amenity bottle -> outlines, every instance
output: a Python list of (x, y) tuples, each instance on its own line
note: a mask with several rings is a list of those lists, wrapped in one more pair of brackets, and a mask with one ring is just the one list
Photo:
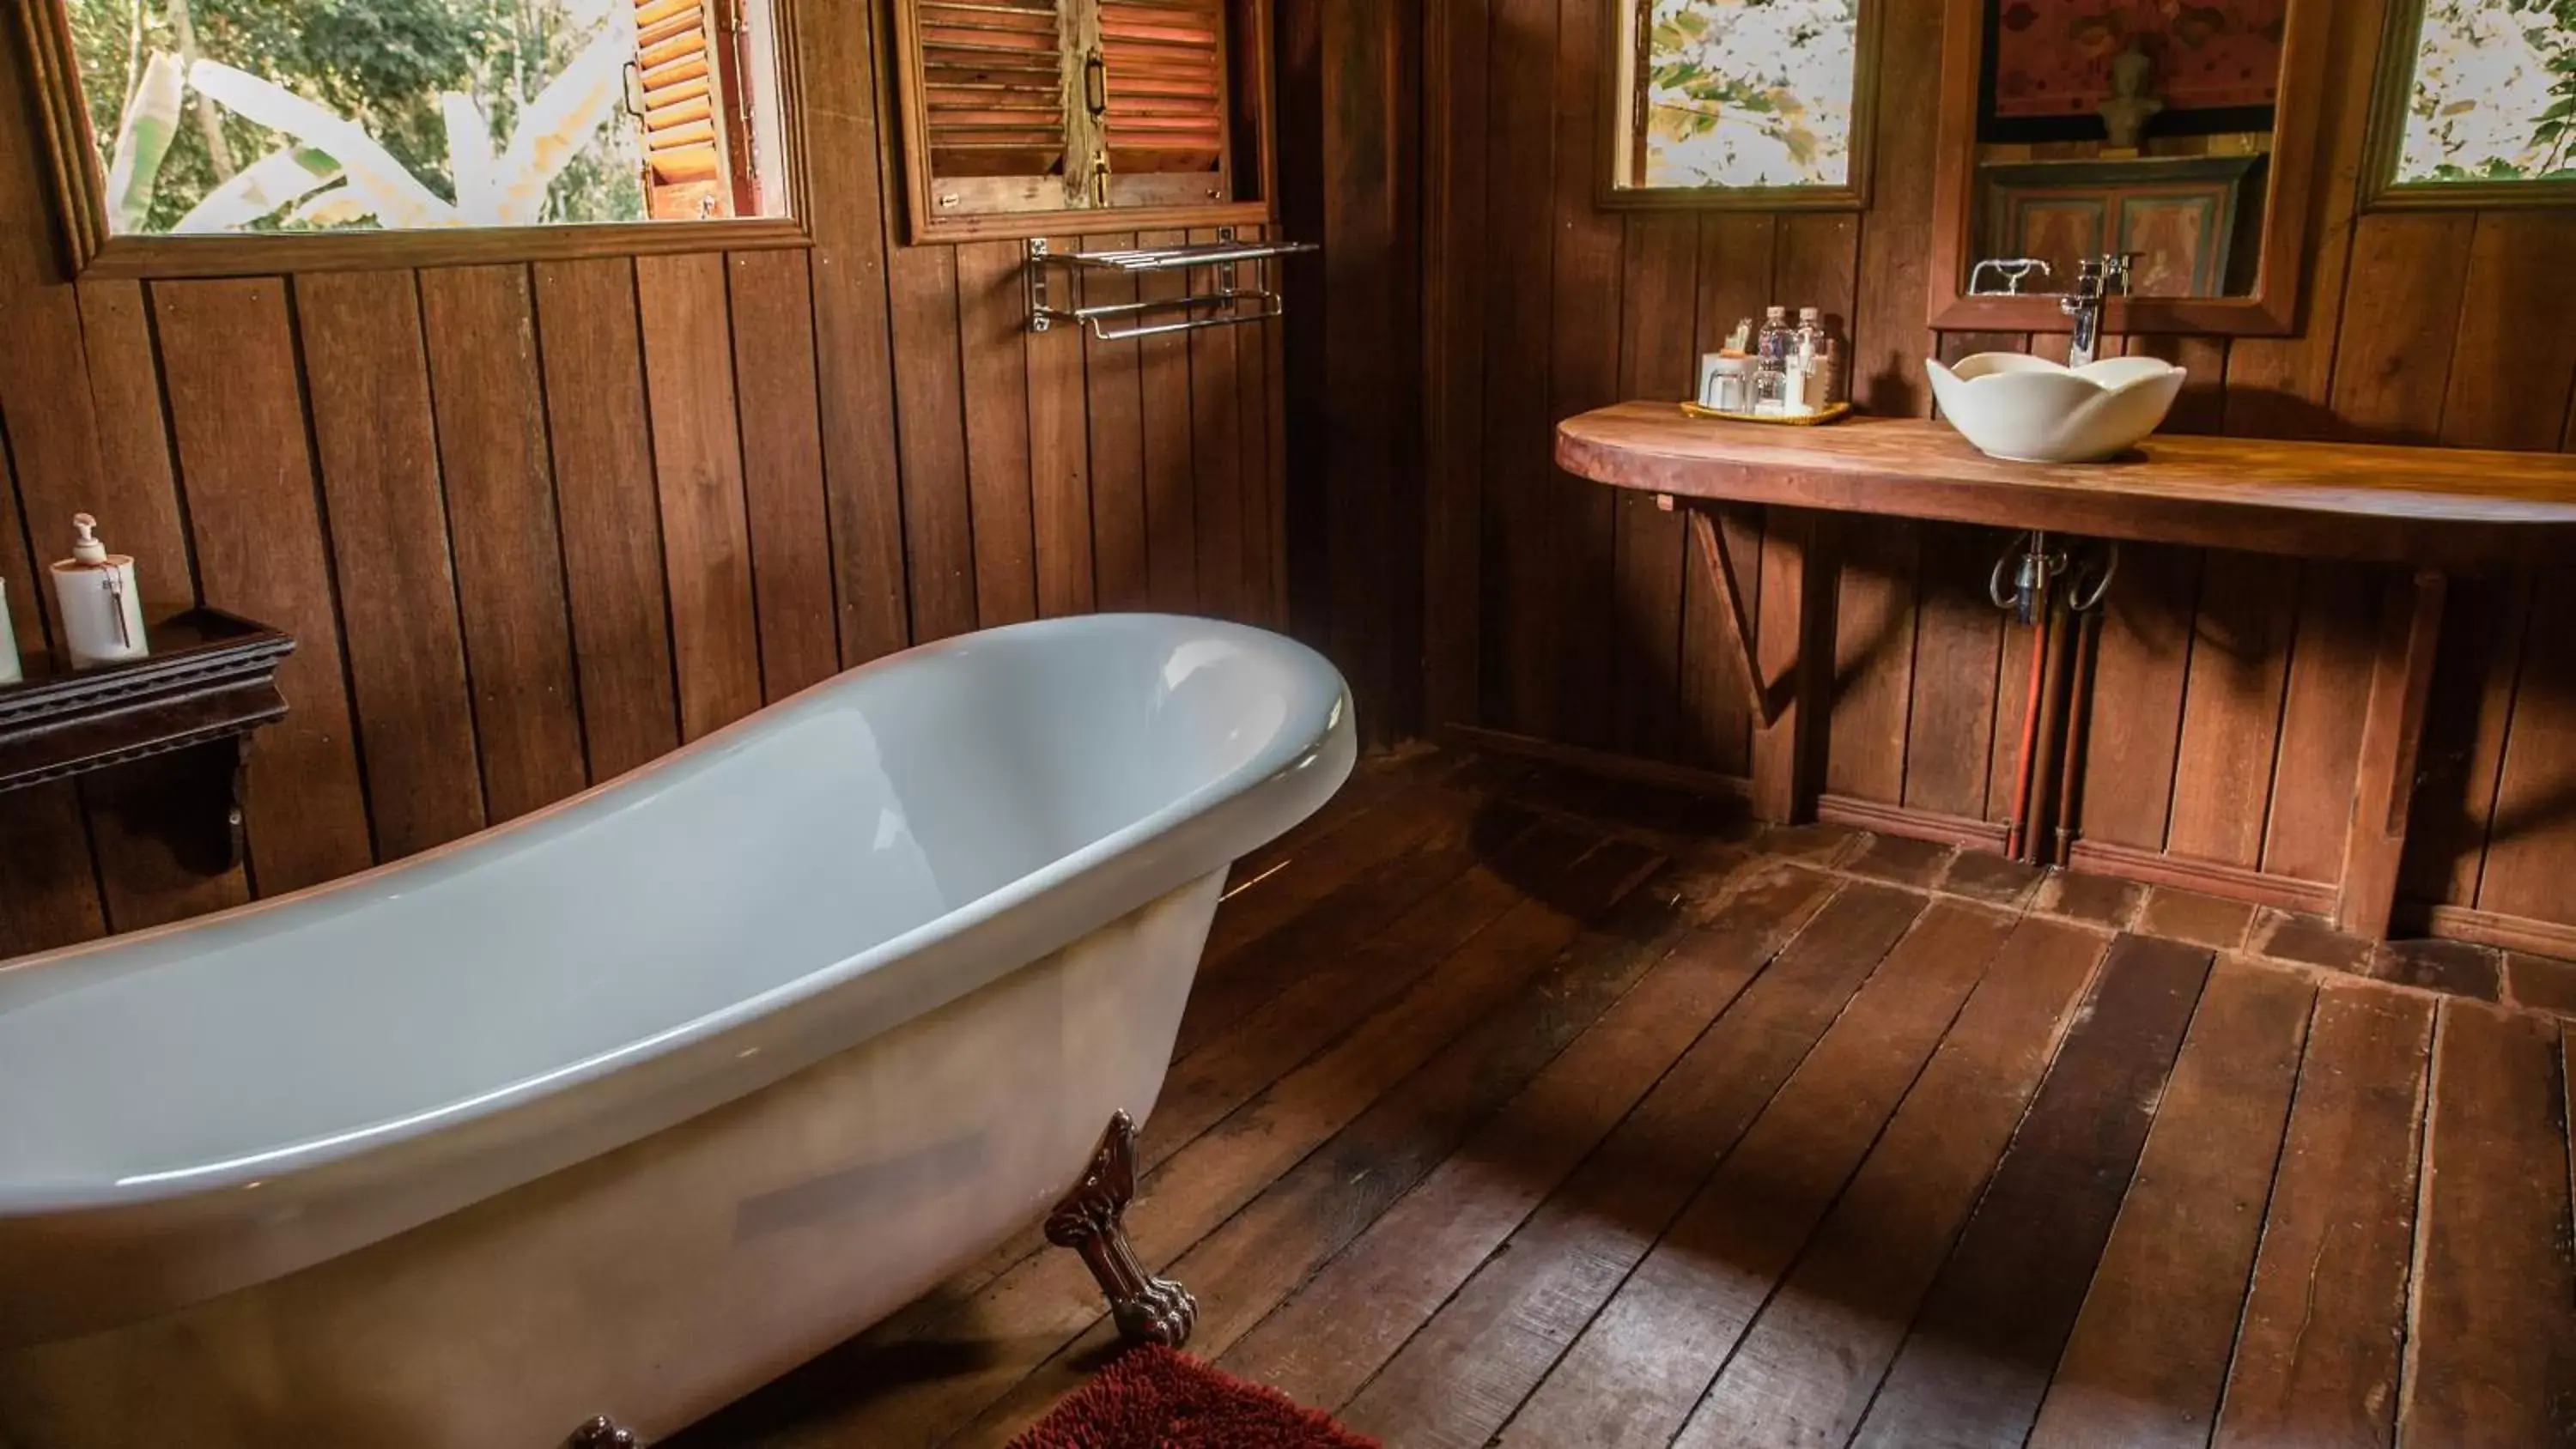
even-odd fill
[(51, 565), (66, 647), (72, 668), (82, 668), (141, 659), (149, 653), (134, 560), (128, 555), (111, 555), (96, 534), (97, 520), (84, 512), (73, 517), (76, 539), (72, 557)]

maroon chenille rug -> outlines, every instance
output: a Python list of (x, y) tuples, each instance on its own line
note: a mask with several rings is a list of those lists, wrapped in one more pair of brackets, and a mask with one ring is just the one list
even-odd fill
[(1349, 1432), (1319, 1412), (1302, 1407), (1277, 1391), (1227, 1375), (1188, 1355), (1158, 1346), (1127, 1352), (1013, 1442), (1010, 1449), (1380, 1449), (1376, 1442)]

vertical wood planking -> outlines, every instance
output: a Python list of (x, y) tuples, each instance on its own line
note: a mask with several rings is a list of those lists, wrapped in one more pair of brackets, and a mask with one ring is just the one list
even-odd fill
[[(0, 959), (78, 943), (108, 930), (78, 792), (67, 782), (14, 791), (7, 810), (0, 810)], [(48, 613), (28, 587), (35, 575), (23, 531), (15, 525), (24, 510), (6, 448), (0, 448), (0, 578), (9, 592), (10, 631), (22, 657), (45, 650)]]
[[(1152, 604), (1144, 447), (1144, 412), (1140, 345), (1134, 341), (1100, 342), (1085, 328), (1079, 333), (1087, 378), (1089, 473), (1093, 543), (1098, 602), (1106, 610), (1140, 610)], [(1139, 299), (1134, 278), (1107, 272), (1086, 282), (1092, 305), (1122, 305)], [(1136, 246), (1135, 234), (1084, 236), (1079, 245), (1089, 250), (1112, 250)]]
[(2141, 849), (2161, 849), (2165, 842), (2189, 654), (2189, 644), (2202, 560), (2199, 552), (2158, 546), (2128, 546), (2101, 632), (2090, 712), (2092, 726), (2084, 773), (2082, 834)]
[(255, 885), (273, 895), (328, 880), (372, 864), (373, 850), (344, 674), (344, 659), (284, 282), (264, 279), (156, 284), (154, 296), (174, 431), (187, 488), (200, 572), (208, 601), (294, 633), (299, 647), (280, 667), (278, 682), (291, 707), (285, 720), (261, 732), (249, 752), (247, 826)]
[(815, 363), (811, 285), (807, 258), (794, 250), (739, 253), (728, 258), (735, 397), (738, 401), (742, 476), (748, 516), (764, 699), (781, 700), (838, 672), (841, 653)]
[(473, 689), (488, 820), (507, 821), (581, 790), (589, 780), (571, 650), (564, 578), (528, 273), (519, 266), (424, 271), (419, 280), (470, 683)]
[[(59, 531), (72, 510), (93, 512), (115, 548), (135, 557), (147, 606), (187, 604), (199, 598), (182, 512), (148, 304), (141, 283), (97, 280), (76, 286), (80, 332), (96, 429), (99, 472), (76, 500), (58, 500), (45, 523)], [(79, 781), (110, 924), (117, 930), (139, 929), (241, 903), (249, 891), (245, 873), (237, 868), (209, 878), (198, 864), (178, 860), (161, 834), (149, 827), (169, 783), (169, 769), (151, 766), (96, 774)], [(62, 534), (38, 530), (45, 553), (57, 552)], [(59, 422), (80, 425), (76, 411)]]
[[(1270, 381), (1273, 375), (1271, 346), (1276, 325), (1253, 329), (1239, 338), (1235, 395), (1243, 517), (1238, 565), (1245, 581), (1247, 620), (1283, 630), (1286, 624), (1277, 605), (1282, 582), (1274, 562), (1281, 535), (1279, 480), (1272, 475)], [(1248, 234), (1270, 240), (1271, 229), (1254, 229)]]
[(2420, 214), (2379, 213), (2357, 222), (2330, 404), (2345, 436), (2392, 443), (2430, 443), (2438, 440), (2476, 216), (2469, 212)]
[(1427, 278), (1426, 333), (1430, 340), (1425, 379), (1429, 500), (1425, 520), (1425, 618), (1427, 713), (1431, 725), (1479, 720), (1479, 591), (1483, 564), (1479, 522), (1484, 506), (1484, 353), (1488, 279), (1486, 238), (1489, 0), (1457, 0), (1428, 7), (1425, 72), (1446, 78), (1435, 93), (1426, 86), (1426, 256), (1433, 259)]
[(901, 508), (913, 643), (924, 643), (971, 632), (977, 627), (976, 560), (971, 528), (958, 313), (957, 252), (951, 247), (898, 247), (888, 261), (894, 390), (899, 419)]
[(2561, 566), (2538, 576), (2509, 731), (2505, 740), (2477, 905), (2483, 910), (2561, 922), (2576, 914), (2568, 883), (2576, 878), (2576, 832), (2568, 824), (2568, 802), (2576, 796), (2576, 633), (2564, 625), (2576, 608), (2576, 572)]
[(1837, 623), (1832, 663), (1831, 751), (1826, 766), (1827, 787), (1836, 793), (1893, 804), (1903, 798), (1909, 714), (1914, 677), (1914, 612), (1923, 527), (1915, 522), (1879, 517), (1854, 518), (1843, 528), (1844, 554), (1838, 584)]
[(639, 311), (684, 738), (695, 739), (758, 710), (763, 700), (760, 647), (723, 256), (716, 254), (638, 258)]
[(680, 737), (666, 565), (645, 387), (635, 269), (630, 259), (613, 258), (537, 264), (534, 274), (547, 396), (579, 403), (550, 409), (548, 419), (585, 743), (594, 779), (612, 779), (678, 747)]
[(456, 787), (480, 774), (416, 280), (409, 271), (311, 274), (294, 282), (328, 525), (337, 570), (351, 686), (378, 849), (383, 859), (397, 859), (477, 831), (486, 824), (481, 792)]
[(1935, 525), (1922, 528), (1911, 669), (1913, 699), (1906, 724), (1902, 802), (1910, 807), (1958, 817), (1982, 817), (1989, 789), (1988, 769), (1997, 728), (1996, 704), (2007, 616), (1995, 608), (1989, 594), (1990, 572), (2003, 537), (1991, 530)]
[(1485, 543), (1480, 598), (1480, 714), (1485, 724), (1545, 736), (1555, 728), (1554, 676), (1559, 551), (1553, 530), (1549, 384), (1552, 343), (1555, 168), (1559, 160), (1553, 121), (1558, 22), (1555, 0), (1493, 0), (1486, 91), (1491, 98), (1483, 129), (1487, 174), (1509, 182), (1488, 187), (1483, 228), (1466, 244), (1486, 248), (1495, 284), (1483, 289), (1485, 502), (1481, 523)]
[[(1664, 512), (1649, 495), (1620, 489), (1615, 496), (1615, 614), (1610, 637), (1614, 645), (1615, 741), (1620, 749), (1653, 757), (1676, 758), (1680, 728), (1680, 631), (1686, 570), (1694, 565), (1680, 512)], [(1699, 242), (1697, 218), (1684, 214), (1637, 217), (1627, 233), (1619, 394), (1632, 398), (1691, 397), (1696, 387), (1695, 310)]]
[(2514, 712), (2525, 638), (2531, 622), (2534, 584), (2529, 570), (2516, 570), (2489, 576), (2453, 577), (2419, 765), (2421, 771), (2401, 882), (2402, 900), (2475, 906), (2495, 808), (2502, 761)]
[(2352, 812), (2353, 786), (2361, 749), (2364, 712), (2358, 705), (2368, 697), (2384, 580), (2365, 566), (2311, 560), (2303, 570), (2298, 633), (2292, 648), (2263, 861), (2266, 871), (2305, 880), (2332, 881), (2340, 876)]
[[(1137, 341), (1143, 414), (1143, 453), (1148, 551), (1148, 591), (1155, 609), (1186, 613), (1195, 609), (1200, 595), (1193, 468), (1191, 379), (1186, 334), (1168, 334)], [(1176, 272), (1148, 273), (1137, 282), (1139, 300), (1172, 300), (1186, 295), (1187, 280)], [(1136, 239), (1140, 249), (1185, 245), (1186, 232), (1141, 232)]]
[(2173, 853), (2250, 868), (2260, 861), (2283, 703), (2289, 646), (2297, 614), (2298, 567), (2276, 558), (2219, 551), (2207, 554), (2186, 683), (2167, 847)]
[(103, 534), (112, 528), (115, 548), (135, 557), (148, 599), (159, 604), (195, 601), (197, 592), (176, 480), (150, 314), (142, 283), (115, 281), (83, 282), (76, 287), (87, 376), (96, 420), (100, 471), (84, 509), (101, 517)]
[(957, 248), (957, 304), (977, 625), (985, 629), (1037, 618), (1035, 539), (1031, 505), (1027, 361), (1022, 340), (1026, 312), (1021, 289), (1021, 243), (984, 241)]
[[(1027, 378), (1032, 507), (1038, 613), (1046, 618), (1091, 612), (1098, 600), (1094, 539), (1096, 511), (1091, 486), (1092, 457), (1086, 386), (1086, 329), (1055, 327), (1044, 333), (1023, 333)], [(1135, 398), (1132, 372), (1121, 379), (1124, 399), (1132, 408)], [(1079, 247), (1073, 238), (1058, 238), (1058, 248)]]
[[(1245, 520), (1239, 407), (1236, 395), (1240, 373), (1239, 328), (1221, 327), (1186, 334), (1189, 367), (1196, 574), (1199, 581), (1198, 608), (1205, 613), (1240, 621), (1248, 615), (1251, 582), (1242, 575), (1241, 560)], [(1211, 269), (1193, 275), (1193, 290), (1213, 293), (1216, 281)], [(1214, 229), (1202, 229), (1189, 234), (1192, 245), (1216, 241)], [(1338, 606), (1333, 612), (1337, 620), (1345, 615)]]
[[(1554, 246), (1551, 258), (1554, 317), (1551, 333), (1549, 420), (1617, 402), (1624, 216), (1595, 205), (1595, 172), (1603, 157), (1597, 113), (1604, 95), (1602, 73), (1612, 65), (1602, 11), (1620, 0), (1559, 0), (1555, 76)], [(1528, 642), (1541, 656), (1535, 667), (1553, 670), (1558, 734), (1584, 746), (1609, 744), (1614, 717), (1608, 703), (1618, 634), (1611, 632), (1614, 553), (1613, 501), (1608, 490), (1550, 469), (1546, 482), (1556, 523), (1548, 542), (1560, 602), (1542, 637)]]
[(2547, 451), (2555, 448), (2576, 387), (2576, 289), (2566, 285), (2561, 260), (2576, 253), (2576, 216), (2536, 212), (2483, 212), (2476, 218), (2440, 425), (2440, 441), (2453, 446)]
[(891, 89), (877, 62), (872, 7), (826, 4), (797, 6), (794, 13), (804, 74), (851, 87), (849, 104), (806, 104), (806, 192), (797, 202), (814, 235), (810, 263), (822, 445), (831, 520), (843, 663), (855, 665), (897, 651), (911, 641), (911, 626), (897, 436), (900, 418), (892, 358), (886, 240), (892, 205), (885, 182), (879, 118), (887, 115)]
[(1925, 319), (1931, 252), (1937, 127), (1924, 123), (1938, 108), (1938, 66), (1927, 59), (1940, 53), (1942, 20), (1939, 6), (1890, 4), (1881, 10), (1879, 82), (1873, 117), (1873, 204), (1862, 225), (1858, 274), (1845, 339), (1846, 388), (1851, 399), (1869, 413), (1882, 416), (1926, 416), (1932, 410), (1924, 363), (1938, 344)]

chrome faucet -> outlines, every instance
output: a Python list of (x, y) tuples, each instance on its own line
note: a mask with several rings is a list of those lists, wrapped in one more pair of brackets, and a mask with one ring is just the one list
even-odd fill
[[(2114, 253), (2080, 260), (2074, 291), (2067, 293), (2023, 293), (2023, 283), (2034, 275), (2045, 280), (2053, 274), (2048, 262), (2035, 258), (2004, 258), (1979, 261), (1972, 270), (1968, 291), (1970, 296), (2023, 295), (2054, 297), (2073, 324), (2068, 365), (2078, 369), (2096, 360), (2106, 301), (2111, 296), (2129, 296), (2136, 253)], [(2000, 291), (1985, 285), (1989, 272), (2003, 281)]]
[(2094, 361), (2098, 348), (2106, 299), (2114, 295), (2126, 296), (2130, 292), (2132, 268), (2137, 253), (2113, 253), (2080, 261), (2075, 291), (2060, 298), (2062, 309), (2073, 321), (2068, 363), (2069, 368), (2083, 368)]

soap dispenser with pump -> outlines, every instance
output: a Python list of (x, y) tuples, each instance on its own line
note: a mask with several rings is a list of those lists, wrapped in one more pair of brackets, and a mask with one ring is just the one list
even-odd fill
[(110, 554), (97, 535), (97, 519), (85, 513), (74, 516), (75, 543), (72, 557), (51, 565), (67, 651), (74, 669), (141, 659), (149, 653), (134, 561), (130, 556)]

